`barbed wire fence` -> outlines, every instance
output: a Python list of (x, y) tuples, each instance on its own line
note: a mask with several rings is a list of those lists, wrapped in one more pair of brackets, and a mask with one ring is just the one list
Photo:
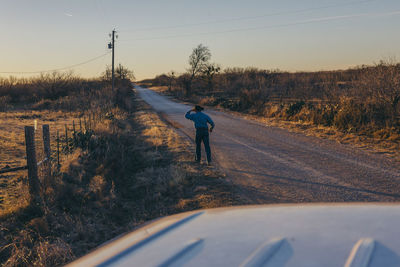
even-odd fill
[(35, 203), (38, 205), (42, 205), (44, 190), (53, 183), (52, 179), (54, 176), (55, 172), (59, 172), (62, 165), (75, 150), (77, 148), (87, 149), (90, 143), (90, 139), (94, 132), (93, 130), (100, 121), (108, 115), (101, 112), (92, 111), (79, 117), (79, 121), (72, 120), (72, 124), (64, 123), (63, 131), (58, 130), (59, 127), (50, 128), (49, 124), (43, 124), (40, 129), (36, 120), (34, 120), (34, 126), (24, 126), (26, 162), (27, 165), (10, 167), (8, 165), (0, 169), (0, 175), (10, 173), (17, 172), (23, 170), (27, 170), (28, 177), (27, 178), (31, 203)]

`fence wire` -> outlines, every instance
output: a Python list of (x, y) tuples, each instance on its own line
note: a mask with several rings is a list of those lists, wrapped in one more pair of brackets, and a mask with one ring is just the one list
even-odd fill
[[(64, 123), (55, 122), (50, 125), (50, 141), (51, 163), (59, 168), (62, 163), (66, 161), (71, 153), (76, 149), (78, 136), (87, 135), (97, 124), (100, 121), (104, 118), (104, 111), (99, 110), (85, 114), (82, 114), (78, 117), (64, 119)], [(14, 168), (21, 168), (26, 167), (25, 141), (23, 125), (19, 127), (20, 134), (13, 133), (14, 138), (2, 142), (15, 143), (15, 146), (10, 146), (13, 148), (2, 149), (0, 153), (2, 157), (0, 168), (0, 175), (3, 175), (2, 171), (5, 172)], [(45, 170), (47, 167), (43, 164), (46, 158), (44, 149), (43, 130), (43, 125), (48, 123), (45, 121), (41, 121), (34, 119), (31, 125), (35, 127), (34, 135), (36, 160), (38, 164), (38, 175), (42, 180), (44, 175), (48, 175)], [(2, 160), (6, 159), (10, 160)]]

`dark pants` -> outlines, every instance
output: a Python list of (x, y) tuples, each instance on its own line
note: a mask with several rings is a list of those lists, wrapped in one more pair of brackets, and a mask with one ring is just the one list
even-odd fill
[(210, 164), (211, 160), (211, 152), (209, 142), (209, 135), (208, 128), (197, 128), (196, 131), (196, 140), (195, 138), (196, 144), (196, 159), (199, 163), (200, 162), (201, 156), (201, 142), (203, 141), (205, 149), (207, 156), (207, 160)]

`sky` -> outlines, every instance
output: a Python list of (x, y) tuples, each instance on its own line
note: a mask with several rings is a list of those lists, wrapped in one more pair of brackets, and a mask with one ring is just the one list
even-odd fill
[(207, 45), (212, 55), (211, 61), (223, 67), (252, 67), (290, 71), (310, 71), (343, 69), (364, 64), (369, 65), (384, 60), (400, 58), (400, 0), (392, 0), (207, 0), (148, 0), (144, 1), (118, 0), (0, 0), (0, 31), (2, 36), (0, 44), (0, 76), (19, 75), (33, 76), (37, 72), (57, 69), (70, 70), (83, 77), (98, 77), (111, 62), (111, 55), (107, 45), (110, 40), (109, 33), (115, 28), (118, 36), (115, 47), (115, 61), (134, 71), (135, 76), (139, 80), (170, 72), (183, 73), (188, 67), (188, 58), (194, 48), (199, 44)]

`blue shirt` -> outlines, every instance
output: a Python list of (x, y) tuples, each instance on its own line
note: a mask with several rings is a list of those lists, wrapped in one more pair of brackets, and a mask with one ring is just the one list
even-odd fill
[(201, 112), (196, 112), (192, 114), (191, 115), (191, 110), (186, 113), (185, 118), (193, 121), (196, 129), (199, 128), (208, 128), (207, 122), (208, 123), (213, 127), (215, 126), (215, 125), (211, 118), (207, 115)]

